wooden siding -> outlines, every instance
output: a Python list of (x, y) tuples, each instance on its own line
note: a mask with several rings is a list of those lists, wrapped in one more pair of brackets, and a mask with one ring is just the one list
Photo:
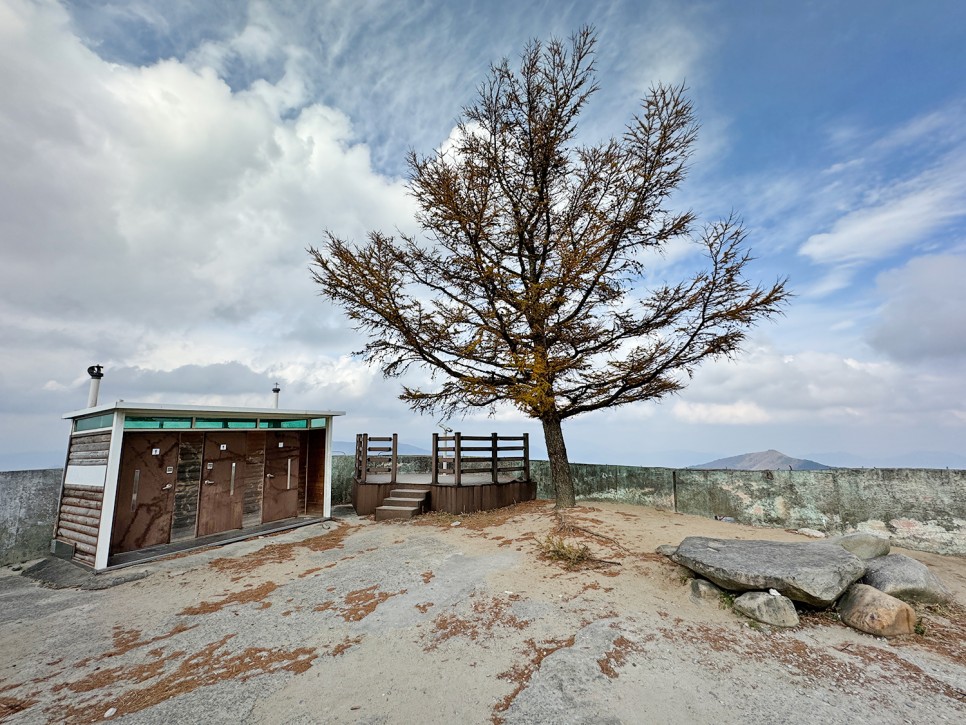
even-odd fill
[(467, 486), (443, 486), (435, 485), (431, 487), (430, 502), (430, 510), (448, 512), (452, 514), (461, 514), (500, 508), (536, 498), (536, 482), (516, 482)]
[(194, 538), (196, 531), (199, 491), (202, 472), (202, 463), (204, 444), (204, 432), (183, 432), (180, 436), (179, 456), (171, 537), (171, 541)]
[(328, 459), (325, 445), (326, 439), (326, 430), (313, 430), (308, 432), (306, 448), (306, 500), (305, 505), (307, 510), (321, 512), (325, 501), (324, 478), (326, 468), (328, 464)]
[(59, 540), (73, 545), (75, 549), (73, 558), (83, 563), (93, 566), (97, 543), (103, 498), (103, 489), (87, 486), (65, 485), (61, 500), (55, 536)]
[(356, 513), (361, 516), (372, 515), (393, 489), (403, 488), (425, 490), (429, 491), (428, 507), (430, 511), (444, 511), (454, 514), (460, 514), (505, 507), (520, 502), (534, 500), (536, 496), (536, 483), (520, 481), (506, 483), (463, 486), (406, 483), (364, 484), (354, 481), (352, 491), (352, 500)]
[(86, 435), (75, 435), (70, 438), (67, 465), (101, 465), (106, 466), (110, 447), (111, 433), (100, 432)]
[(247, 434), (247, 444), (244, 473), (244, 494), (242, 527), (246, 528), (260, 524), (262, 515), (262, 500), (265, 471), (266, 449), (266, 435), (264, 431), (252, 431)]

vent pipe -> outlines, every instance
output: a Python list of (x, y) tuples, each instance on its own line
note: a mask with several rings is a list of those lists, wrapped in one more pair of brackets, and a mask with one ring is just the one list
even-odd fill
[(92, 408), (96, 406), (98, 400), (100, 381), (103, 376), (103, 366), (99, 365), (93, 365), (86, 369), (91, 378), (88, 402), (87, 407)]
[(280, 389), (279, 384), (276, 382), (274, 387), (273, 387), (272, 391), (274, 395), (274, 407), (277, 409), (279, 406), (279, 399)]

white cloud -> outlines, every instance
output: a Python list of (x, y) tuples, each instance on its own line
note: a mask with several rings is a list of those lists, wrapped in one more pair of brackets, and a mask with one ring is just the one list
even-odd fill
[(966, 255), (943, 254), (921, 257), (911, 260), (904, 266), (880, 274), (876, 283), (878, 294), (885, 299), (880, 312), (880, 318), (869, 333), (869, 342), (876, 349), (897, 360), (912, 362), (966, 357)]
[(707, 424), (742, 425), (764, 423), (770, 419), (768, 413), (755, 403), (743, 401), (727, 404), (692, 403), (684, 401), (677, 401), (672, 408), (672, 415), (688, 423)]
[(829, 232), (811, 235), (799, 251), (814, 261), (824, 263), (835, 263), (873, 260), (889, 256), (901, 250), (923, 243), (931, 235), (952, 221), (966, 216), (966, 158), (953, 157), (947, 160), (943, 168), (927, 171), (909, 182), (869, 193), (874, 198), (869, 204), (850, 211), (837, 219)]

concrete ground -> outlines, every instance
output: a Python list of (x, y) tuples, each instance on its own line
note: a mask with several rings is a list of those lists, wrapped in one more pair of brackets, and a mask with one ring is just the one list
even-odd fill
[[(773, 630), (747, 622), (722, 605), (692, 602), (685, 572), (653, 552), (658, 543), (677, 543), (687, 535), (802, 540), (796, 533), (747, 527), (627, 505), (596, 504), (569, 512), (562, 521), (544, 501), (467, 517), (427, 516), (416, 522), (375, 523), (346, 513), (337, 521), (180, 556), (96, 577), (53, 563), (29, 578), (8, 567), (0, 571), (0, 722), (245, 723), (712, 723), (744, 718), (760, 723), (966, 722), (966, 559), (908, 552), (928, 564), (957, 596), (958, 605), (921, 611), (921, 633), (887, 642), (846, 628), (830, 613), (809, 613), (795, 630)], [(585, 545), (591, 559), (572, 571), (544, 553), (577, 553)]]

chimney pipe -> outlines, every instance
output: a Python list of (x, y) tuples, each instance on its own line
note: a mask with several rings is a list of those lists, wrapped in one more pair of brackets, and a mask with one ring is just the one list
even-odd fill
[(100, 381), (103, 376), (103, 366), (99, 365), (93, 365), (86, 369), (91, 378), (88, 402), (87, 407), (91, 408), (97, 405), (99, 391)]
[(273, 387), (272, 391), (274, 395), (274, 407), (277, 409), (279, 406), (279, 398), (280, 388), (278, 383), (276, 382), (274, 387)]

